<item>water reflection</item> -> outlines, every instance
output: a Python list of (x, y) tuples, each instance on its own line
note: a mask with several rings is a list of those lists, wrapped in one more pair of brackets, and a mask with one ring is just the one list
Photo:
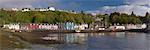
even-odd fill
[(88, 34), (84, 33), (80, 34), (82, 33), (78, 33), (64, 34), (59, 34), (55, 33), (57, 34), (49, 34), (46, 36), (40, 37), (44, 40), (51, 41), (55, 41), (53, 40), (62, 42), (66, 43), (70, 43), (83, 44), (84, 42), (84, 40), (85, 42), (88, 36)]
[[(107, 37), (112, 38), (133, 38), (137, 36), (137, 33), (131, 32), (115, 32), (111, 33), (76, 33), (62, 34), (57, 34), (59, 33), (53, 34), (47, 34), (47, 36), (40, 37), (44, 40), (50, 40), (48, 41), (54, 40), (66, 43), (84, 43), (89, 39), (87, 38), (92, 38), (90, 37), (95, 38), (103, 38)], [(143, 35), (142, 33), (140, 36)]]
[(112, 32), (114, 33), (110, 32), (112, 33), (77, 33), (61, 34), (49, 34), (46, 36), (44, 37), (47, 37), (52, 38), (48, 40), (54, 40), (63, 42), (65, 43), (59, 44), (54, 44), (42, 45), (38, 45), (34, 44), (32, 47), (32, 50), (150, 50), (150, 34), (141, 33), (131, 32)]
[(88, 34), (84, 34), (76, 33), (74, 34), (65, 34), (64, 37), (64, 41), (67, 43), (78, 43), (82, 44), (83, 43), (87, 40)]

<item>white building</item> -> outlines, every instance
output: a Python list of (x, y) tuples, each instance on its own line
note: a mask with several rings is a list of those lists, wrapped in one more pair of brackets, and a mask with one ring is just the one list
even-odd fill
[(35, 8), (35, 11), (55, 11), (55, 8), (53, 7), (50, 7), (46, 8)]
[(114, 30), (114, 29), (125, 30), (126, 29), (125, 26), (110, 26), (109, 29)]
[(7, 24), (2, 27), (5, 28), (6, 28), (14, 30), (20, 30), (20, 25), (18, 24)]
[(19, 11), (19, 9), (17, 8), (12, 8), (12, 11)]
[(53, 11), (57, 10), (53, 7), (48, 7), (48, 10)]
[(126, 29), (144, 29), (148, 26), (145, 24), (135, 24), (137, 25), (132, 24), (128, 24), (127, 26), (126, 24)]
[(83, 24), (79, 25), (75, 25), (74, 27), (75, 29), (79, 28), (81, 30), (86, 30), (84, 29), (88, 28), (88, 24)]
[(35, 8), (35, 11), (48, 11), (47, 8)]
[(24, 8), (23, 7), (22, 12), (25, 12), (30, 11), (30, 8)]
[(105, 28), (98, 28), (98, 30), (105, 30)]

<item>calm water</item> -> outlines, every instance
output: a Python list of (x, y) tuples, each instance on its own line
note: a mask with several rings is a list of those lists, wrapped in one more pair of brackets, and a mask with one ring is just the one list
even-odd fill
[(46, 44), (48, 45), (42, 44), (44, 45), (40, 44), (33, 44), (31, 48), (31, 50), (150, 50), (150, 34), (142, 33), (125, 32), (124, 32), (118, 32), (114, 33), (74, 33), (70, 34), (72, 33), (68, 34), (48, 34), (47, 36), (52, 36), (50, 35), (54, 36), (52, 37), (58, 40), (59, 41), (64, 41), (64, 43), (60, 44)]

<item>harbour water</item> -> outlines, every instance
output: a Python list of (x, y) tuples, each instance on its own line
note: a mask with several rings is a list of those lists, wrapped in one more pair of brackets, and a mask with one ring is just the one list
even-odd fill
[[(37, 43), (33, 44), (30, 44), (30, 48), (26, 50), (150, 50), (150, 34), (146, 33), (130, 32), (107, 32), (103, 33), (52, 33), (54, 34), (50, 33), (46, 33), (48, 34), (44, 36), (47, 37), (53, 36), (56, 41), (62, 41), (62, 43), (56, 43), (42, 44), (38, 44), (40, 43), (36, 44)], [(20, 49), (14, 49), (17, 50), (22, 50)], [(32, 41), (35, 42), (37, 41)], [(43, 35), (42, 37), (44, 37)]]

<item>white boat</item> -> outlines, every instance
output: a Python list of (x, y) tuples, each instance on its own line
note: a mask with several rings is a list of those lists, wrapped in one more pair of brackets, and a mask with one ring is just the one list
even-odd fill
[(58, 40), (58, 37), (40, 37), (44, 40)]
[(82, 31), (80, 30), (74, 30), (78, 33)]
[(78, 33), (81, 32), (80, 28), (76, 28), (75, 31), (76, 32)]

